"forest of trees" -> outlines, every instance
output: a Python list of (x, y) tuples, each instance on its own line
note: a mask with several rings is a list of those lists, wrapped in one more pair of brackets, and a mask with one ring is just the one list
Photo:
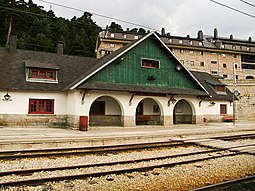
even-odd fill
[[(82, 16), (78, 18), (75, 16), (69, 20), (61, 17), (57, 17), (52, 10), (46, 11), (41, 6), (34, 4), (32, 0), (26, 2), (23, 0), (0, 0), (0, 46), (6, 46), (8, 43), (9, 35), (17, 35), (17, 47), (21, 49), (33, 50), (40, 51), (55, 52), (56, 43), (60, 41), (64, 43), (65, 46), (64, 51), (65, 54), (95, 57), (95, 45), (98, 34), (102, 29), (93, 21), (91, 13), (85, 11)], [(123, 31), (122, 26), (112, 21), (108, 29)], [(135, 28), (129, 31), (134, 32), (145, 33), (145, 30), (141, 28), (139, 29)]]

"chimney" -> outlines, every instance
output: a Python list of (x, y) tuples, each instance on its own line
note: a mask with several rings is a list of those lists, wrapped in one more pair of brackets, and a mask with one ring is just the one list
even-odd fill
[(12, 53), (16, 53), (17, 51), (17, 36), (15, 35), (11, 35), (10, 37), (9, 48), (9, 52)]
[(57, 54), (62, 55), (63, 55), (64, 49), (64, 42), (59, 41), (57, 44), (56, 50)]
[(233, 40), (233, 35), (231, 33), (230, 38), (230, 40)]
[(252, 42), (252, 38), (250, 36), (248, 40), (250, 42)]
[(162, 28), (161, 31), (161, 35), (164, 36), (165, 36), (165, 28)]
[(218, 31), (216, 27), (214, 30), (214, 38), (217, 39), (218, 37)]
[(198, 39), (201, 40), (203, 39), (203, 34), (202, 30), (199, 30), (198, 33)]

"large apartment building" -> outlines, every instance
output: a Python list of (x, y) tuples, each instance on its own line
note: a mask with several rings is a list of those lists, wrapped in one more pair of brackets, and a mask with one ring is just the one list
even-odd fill
[[(171, 33), (166, 33), (163, 27), (160, 34), (158, 34), (160, 38), (183, 64), (189, 69), (195, 71), (203, 71), (219, 77), (222, 81), (228, 85), (230, 89), (234, 88), (233, 85), (234, 78), (236, 79), (237, 89), (241, 92), (238, 109), (238, 118), (243, 119), (255, 119), (255, 51), (255, 41), (250, 36), (246, 40), (238, 39), (231, 34), (229, 38), (220, 36), (217, 29), (214, 30), (212, 35), (205, 35), (201, 30), (197, 32), (197, 37), (193, 38), (188, 35), (186, 37), (169, 35)], [(134, 33), (127, 31), (115, 31), (107, 29), (100, 32), (96, 44), (96, 55), (98, 59), (130, 43), (143, 37), (145, 34)]]

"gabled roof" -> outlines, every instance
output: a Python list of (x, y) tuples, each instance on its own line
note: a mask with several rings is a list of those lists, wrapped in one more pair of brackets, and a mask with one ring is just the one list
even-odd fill
[[(15, 54), (10, 54), (6, 48), (0, 48), (0, 89), (5, 91), (12, 90), (25, 90), (48, 91), (61, 91), (69, 84), (74, 81), (81, 76), (84, 72), (88, 70), (98, 63), (98, 60), (95, 58), (82, 57), (74, 56), (62, 55), (51, 53), (18, 49)], [(46, 83), (30, 82), (26, 81), (25, 70), (26, 65), (28, 67), (40, 67), (45, 68), (54, 69), (58, 70), (58, 83)], [(45, 64), (45, 66), (42, 65)]]
[(207, 91), (193, 75), (186, 67), (186, 66), (181, 63), (178, 59), (171, 51), (162, 41), (154, 32), (148, 34), (142, 38), (127, 45), (119, 49), (107, 56), (105, 56), (101, 59), (99, 63), (92, 68), (86, 72), (79, 78), (75, 81), (65, 88), (65, 90), (70, 89), (72, 90), (78, 87), (83, 83), (89, 78), (99, 71), (106, 67), (106, 66), (110, 64), (114, 61), (120, 58), (127, 52), (142, 42), (146, 39), (150, 37), (152, 37), (158, 42), (160, 47), (164, 49), (169, 55), (171, 57), (178, 61), (178, 64), (182, 66), (182, 67), (200, 87), (208, 96), (209, 94)]
[(210, 100), (232, 101), (233, 99), (233, 95), (227, 87), (226, 89), (226, 93), (224, 94), (220, 93), (220, 94), (215, 91), (212, 87), (211, 85), (221, 85), (226, 86), (220, 80), (213, 76), (209, 74), (204, 72), (192, 71), (191, 72), (200, 82), (207, 91), (211, 96)]
[(44, 62), (40, 62), (33, 60), (25, 60), (25, 67), (30, 68), (39, 68), (50, 69), (59, 70), (59, 67), (54, 63)]

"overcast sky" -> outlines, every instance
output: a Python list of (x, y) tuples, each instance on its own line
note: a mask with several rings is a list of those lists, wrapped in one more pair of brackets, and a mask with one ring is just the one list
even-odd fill
[[(211, 35), (213, 34), (213, 29), (218, 28), (219, 36), (228, 37), (232, 34), (234, 38), (243, 39), (248, 39), (250, 36), (255, 42), (255, 5), (255, 0), (245, 0), (253, 5), (249, 5), (239, 0), (214, 0), (216, 1), (254, 16), (250, 17), (217, 4), (209, 0), (44, 0), (46, 1), (55, 3), (86, 11), (91, 13), (98, 14), (138, 24), (149, 28), (160, 30), (164, 27), (166, 32), (170, 32), (171, 35), (184, 36), (189, 35), (192, 37), (197, 37), (198, 30), (202, 30), (204, 34)], [(39, 0), (33, 0), (33, 2), (44, 7), (45, 11), (51, 8), (58, 17), (64, 17), (70, 19), (74, 16), (81, 16), (82, 12), (61, 7), (53, 4), (45, 3)], [(107, 25), (114, 21), (122, 26), (125, 31), (128, 28), (140, 28), (140, 26), (131, 25), (120, 21), (93, 15), (93, 19), (97, 24), (103, 28)]]

